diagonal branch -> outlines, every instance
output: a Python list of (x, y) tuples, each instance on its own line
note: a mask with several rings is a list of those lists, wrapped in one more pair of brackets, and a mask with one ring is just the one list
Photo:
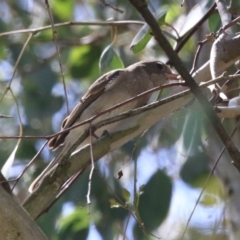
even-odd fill
[(147, 4), (146, 0), (129, 0), (134, 7), (135, 7), (152, 29), (152, 32), (156, 39), (159, 44), (163, 49), (171, 61), (178, 72), (186, 82), (195, 97), (199, 102), (212, 125), (226, 147), (227, 150), (232, 159), (234, 164), (240, 172), (240, 154), (238, 150), (228, 134), (222, 125), (220, 120), (214, 110), (211, 106), (203, 93), (189, 73), (176, 53), (175, 53), (170, 44), (162, 33), (162, 32), (158, 24), (152, 14), (149, 10)]
[[(118, 148), (144, 131), (164, 117), (168, 116), (174, 111), (187, 104), (193, 97), (190, 91), (186, 90), (185, 92), (178, 93), (173, 97), (166, 98), (143, 107), (126, 112), (114, 117), (104, 120), (93, 125), (92, 127), (96, 129), (116, 121), (122, 120), (121, 128), (116, 130), (116, 132), (111, 133), (93, 142), (92, 149), (93, 157), (96, 162), (99, 159), (109, 152)], [(72, 176), (90, 164), (91, 164), (90, 150), (90, 146), (88, 145), (70, 156), (71, 152), (87, 137), (89, 132), (86, 130), (72, 147), (65, 155), (61, 165), (52, 173), (47, 177), (44, 180), (39, 188), (25, 201), (24, 206), (31, 216), (35, 218), (54, 201), (65, 181), (71, 176)], [(125, 121), (132, 124), (128, 129), (124, 129)], [(205, 83), (206, 87), (209, 83)], [(68, 158), (68, 161), (64, 160)], [(171, 101), (168, 100), (171, 98)]]

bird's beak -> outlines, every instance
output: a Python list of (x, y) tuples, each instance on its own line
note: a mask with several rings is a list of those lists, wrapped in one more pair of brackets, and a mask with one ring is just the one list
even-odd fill
[(172, 73), (164, 73), (165, 76), (167, 80), (179, 80), (180, 79), (180, 75)]

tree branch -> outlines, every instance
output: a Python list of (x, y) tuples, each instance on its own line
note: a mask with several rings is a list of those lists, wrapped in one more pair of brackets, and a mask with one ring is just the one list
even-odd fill
[(222, 125), (220, 120), (217, 116), (214, 110), (208, 102), (202, 91), (201, 91), (196, 83), (190, 75), (180, 59), (176, 53), (175, 53), (170, 44), (162, 33), (162, 32), (158, 24), (152, 14), (149, 10), (147, 6), (147, 2), (144, 0), (129, 0), (132, 4), (139, 12), (152, 29), (152, 32), (160, 46), (164, 50), (178, 72), (186, 82), (195, 97), (199, 102), (212, 125), (215, 130), (223, 142), (226, 147), (229, 154), (238, 170), (240, 171), (240, 153)]
[(14, 240), (18, 239), (21, 240), (28, 239), (41, 240), (45, 240), (47, 239), (42, 232), (38, 226), (30, 217), (14, 200), (0, 185), (0, 220), (1, 224), (0, 233), (1, 238), (7, 240)]

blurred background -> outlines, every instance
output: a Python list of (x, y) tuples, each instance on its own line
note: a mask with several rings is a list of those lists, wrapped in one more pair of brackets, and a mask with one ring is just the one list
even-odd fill
[[(87, 207), (86, 198), (88, 188), (89, 168), (79, 178), (51, 208), (48, 212), (42, 215), (37, 221), (44, 232), (50, 239), (97, 239), (160, 239), (171, 240), (180, 239), (186, 227), (186, 232), (182, 239), (228, 239), (229, 233), (226, 223), (225, 211), (227, 196), (223, 181), (213, 175), (209, 175), (216, 158), (209, 155), (205, 141), (211, 131), (202, 111), (196, 103), (192, 103), (164, 119), (141, 135), (98, 161), (93, 177), (91, 195), (91, 205)], [(24, 136), (44, 136), (59, 132), (62, 121), (67, 114), (67, 105), (71, 110), (92, 83), (104, 73), (110, 70), (124, 67), (141, 60), (158, 59), (164, 62), (168, 61), (164, 52), (152, 37), (139, 14), (128, 1), (118, 0), (108, 2), (125, 12), (121, 13), (105, 6), (100, 0), (55, 0), (49, 1), (54, 23), (67, 23), (57, 28), (54, 42), (51, 27), (43, 29), (51, 24), (45, 1), (21, 0), (7, 1), (1, 0), (0, 5), (0, 76), (1, 106), (0, 114), (8, 116), (0, 119), (0, 136), (18, 136), (22, 125)], [(189, 0), (181, 2), (180, 0), (151, 0), (148, 7), (155, 15), (165, 34), (175, 49), (210, 9), (215, 1), (208, 0)], [(37, 137), (36, 139), (23, 139), (18, 146), (16, 139), (0, 139), (0, 161), (1, 167), (11, 157), (14, 161), (9, 178), (17, 177), (46, 141)], [(212, 11), (203, 23), (179, 49), (179, 55), (187, 68), (191, 70), (194, 57), (198, 46), (197, 42), (205, 39), (205, 35), (218, 30), (222, 25), (217, 11)], [(13, 191), (20, 202), (26, 198), (31, 181), (41, 172), (54, 155), (47, 146), (23, 176)], [(208, 61), (211, 44), (207, 42), (200, 53), (196, 68)], [(226, 128), (231, 132), (235, 125), (235, 120), (224, 121)], [(107, 24), (108, 20), (125, 21), (123, 25), (113, 26)], [(97, 22), (79, 25), (66, 24), (70, 21), (79, 22)], [(137, 177), (136, 192), (134, 198), (134, 172)], [(40, 28), (30, 39), (30, 30)], [(121, 169), (123, 176), (118, 180), (118, 173)], [(60, 57), (56, 49), (56, 43), (59, 49)], [(199, 196), (204, 186), (206, 190)], [(63, 76), (66, 88), (64, 93)], [(25, 33), (17, 31), (26, 29)], [(168, 94), (166, 89), (162, 95)], [(140, 21), (132, 24), (133, 20)], [(9, 85), (11, 90), (7, 91)]]

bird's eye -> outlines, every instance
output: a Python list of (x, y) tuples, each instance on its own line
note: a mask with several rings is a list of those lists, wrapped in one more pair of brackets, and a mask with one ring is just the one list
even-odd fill
[(162, 64), (158, 62), (157, 64), (157, 68), (161, 70), (163, 69), (163, 65)]

